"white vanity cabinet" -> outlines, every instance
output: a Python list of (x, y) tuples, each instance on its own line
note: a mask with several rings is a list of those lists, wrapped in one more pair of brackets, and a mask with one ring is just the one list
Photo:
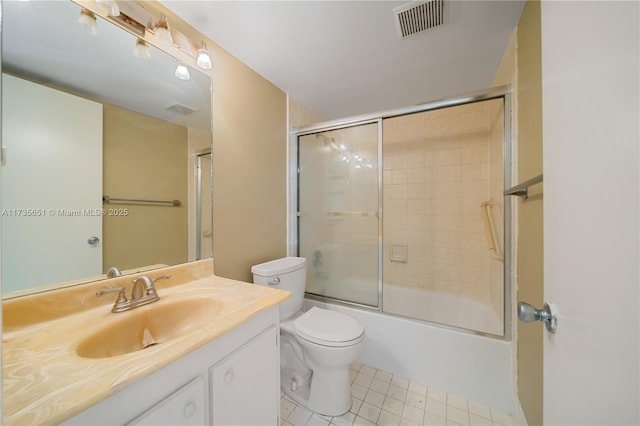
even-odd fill
[(279, 383), (279, 353), (273, 351), (274, 342), (278, 337), (277, 333), (263, 333), (225, 359), (221, 361), (210, 369), (211, 407), (211, 414), (214, 425), (250, 425), (254, 426), (265, 425), (277, 425), (278, 414), (280, 402), (279, 386), (274, 388), (273, 383)]
[(128, 424), (133, 425), (147, 425), (151, 426), (160, 425), (191, 425), (195, 426), (200, 425), (207, 424), (207, 408), (205, 386), (205, 381), (201, 376), (197, 378), (161, 401), (156, 405)]
[(110, 424), (133, 425), (278, 425), (280, 401), (279, 380), (279, 323), (278, 306), (275, 306), (165, 367), (119, 391), (110, 397), (63, 423), (70, 425)]

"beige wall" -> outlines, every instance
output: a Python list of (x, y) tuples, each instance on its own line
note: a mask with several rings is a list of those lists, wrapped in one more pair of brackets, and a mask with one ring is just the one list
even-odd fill
[[(542, 98), (541, 75), (541, 31), (540, 2), (529, 0), (520, 21), (517, 34), (518, 54), (518, 93), (518, 181), (523, 181), (542, 173)], [(517, 301), (524, 301), (540, 308), (543, 304), (543, 206), (542, 185), (535, 185), (529, 189), (529, 199), (525, 201), (518, 201), (518, 238)], [(542, 350), (543, 328), (539, 323), (526, 324), (518, 322), (517, 340), (518, 388), (519, 399), (529, 425), (542, 425)]]
[(154, 264), (179, 264), (187, 261), (187, 128), (111, 105), (104, 104), (103, 155), (103, 194), (115, 198), (163, 200), (180, 200), (183, 204), (179, 207), (151, 205), (105, 204), (106, 211), (126, 209), (128, 214), (121, 216), (106, 214), (103, 218), (103, 271), (114, 265), (123, 270)]
[(252, 282), (250, 269), (252, 265), (286, 255), (286, 144), (287, 138), (286, 95), (280, 90), (233, 57), (220, 51), (215, 56), (213, 138), (214, 233), (213, 238), (216, 275)]

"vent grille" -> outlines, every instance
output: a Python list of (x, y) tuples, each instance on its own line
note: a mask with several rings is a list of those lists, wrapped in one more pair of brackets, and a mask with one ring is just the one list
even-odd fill
[(434, 28), (445, 24), (446, 17), (445, 12), (445, 0), (432, 0), (428, 1), (415, 1), (393, 9), (396, 17), (396, 24), (399, 34), (402, 38)]
[(175, 104), (171, 106), (167, 108), (167, 109), (180, 114), (186, 115), (191, 113), (195, 111), (195, 110), (191, 108), (184, 105), (179, 104)]

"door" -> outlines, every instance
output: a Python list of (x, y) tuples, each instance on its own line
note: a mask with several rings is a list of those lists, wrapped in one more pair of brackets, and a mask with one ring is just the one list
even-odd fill
[(379, 152), (380, 126), (378, 121), (353, 124), (342, 128), (323, 130), (298, 136), (298, 255), (308, 259), (306, 289), (309, 294), (375, 307), (379, 306), (380, 258), (379, 234), (380, 230)]
[(102, 105), (85, 99), (8, 75), (2, 74), (2, 144), (5, 149), (2, 171), (2, 290), (8, 292), (25, 288), (67, 281), (102, 274)]
[[(636, 424), (640, 423), (639, 406), (639, 270), (639, 115), (639, 2), (541, 2), (542, 87), (544, 188), (544, 299), (557, 305), (558, 328), (555, 334), (543, 332), (543, 424)], [(520, 370), (528, 367), (520, 362)]]

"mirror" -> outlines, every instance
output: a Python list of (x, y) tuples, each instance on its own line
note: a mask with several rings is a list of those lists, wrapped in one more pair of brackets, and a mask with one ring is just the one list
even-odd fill
[[(102, 279), (109, 266), (131, 272), (211, 257), (211, 160), (202, 161), (211, 151), (211, 78), (198, 70), (189, 68), (190, 80), (180, 80), (174, 76), (178, 60), (149, 45), (150, 58), (133, 56), (138, 37), (97, 16), (97, 33), (92, 35), (88, 26), (78, 22), (82, 8), (71, 1), (29, 1), (25, 2), (2, 2), (2, 133), (3, 156), (2, 179), (2, 281), (3, 297)], [(209, 164), (209, 170), (197, 170), (200, 164)]]

